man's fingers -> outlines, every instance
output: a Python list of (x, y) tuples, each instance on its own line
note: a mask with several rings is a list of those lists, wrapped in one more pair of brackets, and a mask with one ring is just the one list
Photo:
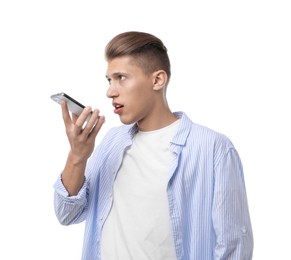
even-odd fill
[(83, 129), (83, 133), (87, 135), (91, 134), (90, 133), (98, 122), (99, 120), (99, 111), (100, 110), (96, 109), (91, 113), (90, 117), (89, 121), (88, 121)]
[[(104, 116), (99, 116), (99, 110), (97, 109), (96, 108), (93, 112), (91, 107), (86, 107), (80, 115), (81, 116), (78, 116), (74, 114), (71, 115), (66, 102), (62, 100), (61, 104), (63, 120), (65, 124), (67, 131), (73, 132), (76, 136), (81, 134), (84, 138), (95, 138), (105, 120)], [(90, 115), (90, 118), (87, 122), (87, 119)]]
[(86, 120), (88, 117), (92, 112), (92, 108), (90, 106), (86, 106), (88, 107), (85, 107), (81, 114), (76, 118), (78, 118), (77, 121), (73, 122), (79, 126), (83, 126), (86, 121)]
[(64, 101), (61, 101), (61, 105), (62, 111), (63, 120), (66, 126), (72, 122), (69, 111), (67, 105), (68, 104)]
[(105, 117), (103, 116), (99, 116), (97, 123), (96, 123), (89, 134), (89, 138), (91, 139), (91, 138), (95, 139), (96, 136), (100, 130), (105, 121)]

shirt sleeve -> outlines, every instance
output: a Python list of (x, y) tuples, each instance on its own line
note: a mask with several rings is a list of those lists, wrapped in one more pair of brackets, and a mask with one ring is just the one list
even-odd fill
[(242, 165), (237, 151), (232, 146), (225, 154), (216, 165), (214, 171), (215, 178), (212, 214), (214, 228), (216, 236), (216, 246), (214, 252), (214, 260), (251, 260), (253, 251), (253, 237), (251, 223), (249, 213)]
[(63, 184), (61, 178), (61, 174), (54, 185), (55, 192), (54, 193), (54, 207), (57, 218), (62, 225), (67, 225), (79, 223), (85, 220), (86, 215), (87, 203), (87, 182), (86, 178), (82, 187), (79, 192), (76, 196), (70, 196)]

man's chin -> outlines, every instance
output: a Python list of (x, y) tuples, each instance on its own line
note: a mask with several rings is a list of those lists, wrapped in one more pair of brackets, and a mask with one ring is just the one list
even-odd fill
[(132, 119), (127, 118), (120, 116), (120, 120), (123, 124), (128, 125), (135, 123), (136, 122)]

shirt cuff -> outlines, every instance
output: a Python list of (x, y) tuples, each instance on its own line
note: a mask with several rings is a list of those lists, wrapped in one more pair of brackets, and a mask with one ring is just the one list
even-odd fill
[(67, 199), (68, 200), (73, 200), (80, 199), (84, 193), (85, 195), (86, 193), (87, 180), (86, 177), (85, 177), (84, 183), (77, 195), (71, 196), (69, 196), (69, 194), (64, 185), (63, 184), (62, 180), (61, 175), (59, 175), (56, 182), (55, 181), (54, 187), (55, 191), (61, 196)]

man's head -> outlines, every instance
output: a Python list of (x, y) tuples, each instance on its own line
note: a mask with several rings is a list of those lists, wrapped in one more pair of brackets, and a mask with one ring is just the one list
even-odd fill
[(121, 121), (125, 124), (129, 124), (137, 122), (139, 129), (148, 130), (158, 129), (170, 123), (168, 118), (172, 119), (172, 115), (169, 109), (166, 98), (166, 88), (169, 82), (170, 74), (170, 62), (167, 54), (167, 50), (160, 39), (150, 34), (141, 32), (125, 32), (114, 37), (107, 45), (105, 51), (105, 57), (108, 63), (106, 77), (109, 83), (109, 87), (107, 91), (107, 96), (112, 99), (112, 103), (114, 107), (114, 113), (118, 114)]
[(108, 62), (118, 57), (128, 56), (132, 58), (131, 60), (144, 71), (145, 74), (149, 74), (154, 72), (158, 70), (164, 70), (167, 75), (167, 85), (169, 81), (171, 74), (170, 61), (167, 53), (167, 49), (161, 40), (155, 36), (148, 33), (133, 31), (128, 31), (120, 34), (114, 37), (107, 45), (105, 49), (105, 57)]

